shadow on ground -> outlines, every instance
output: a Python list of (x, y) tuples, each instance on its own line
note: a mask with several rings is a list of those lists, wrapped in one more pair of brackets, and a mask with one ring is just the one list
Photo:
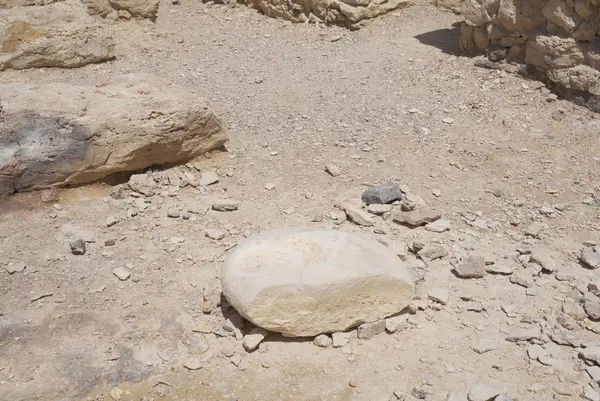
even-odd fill
[(445, 28), (432, 31), (417, 35), (415, 37), (420, 43), (438, 48), (444, 53), (454, 55), (459, 55), (460, 50), (459, 45), (459, 32), (460, 22), (457, 22), (452, 25), (452, 28)]
[[(542, 82), (552, 92), (560, 98), (568, 101), (578, 106), (584, 107), (593, 112), (600, 113), (600, 96), (594, 95), (587, 91), (575, 91), (571, 88), (564, 87), (549, 80), (545, 72), (536, 70), (525, 65), (512, 62), (506, 61), (506, 49), (499, 49), (504, 53), (501, 57), (497, 56), (493, 46), (490, 45), (487, 51), (488, 57), (482, 57), (476, 54), (472, 55), (476, 67), (494, 70), (504, 70), (514, 74), (516, 73), (527, 79)], [(445, 54), (460, 56), (470, 56), (461, 52), (459, 43), (460, 37), (460, 28), (461, 22), (455, 22), (451, 28), (443, 28), (414, 36), (420, 43), (438, 48)], [(518, 68), (513, 67), (517, 64)]]

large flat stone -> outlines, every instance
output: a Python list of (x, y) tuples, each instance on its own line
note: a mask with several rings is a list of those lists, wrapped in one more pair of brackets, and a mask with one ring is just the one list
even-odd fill
[(210, 110), (205, 102), (185, 89), (155, 76), (146, 74), (130, 74), (89, 86), (74, 86), (62, 83), (38, 85), (20, 82), (0, 85), (0, 97), (3, 110), (0, 122), (0, 196), (23, 190), (59, 185), (80, 184), (97, 180), (118, 172), (136, 171), (150, 166), (182, 162), (222, 146), (227, 137), (222, 120)]
[(227, 256), (222, 274), (223, 293), (234, 308), (244, 317), (258, 326), (291, 337), (308, 336), (343, 331), (367, 322), (373, 322), (397, 313), (410, 304), (414, 291), (411, 278), (402, 261), (389, 249), (378, 242), (359, 235), (335, 230), (304, 228), (290, 228), (270, 231), (253, 236), (241, 243)]
[(108, 27), (102, 24), (87, 13), (87, 9), (82, 3), (75, 0), (70, 0), (44, 6), (21, 7), (6, 9), (0, 9), (0, 71), (7, 69), (23, 69), (35, 67), (49, 67), (74, 68), (115, 58), (115, 44)]

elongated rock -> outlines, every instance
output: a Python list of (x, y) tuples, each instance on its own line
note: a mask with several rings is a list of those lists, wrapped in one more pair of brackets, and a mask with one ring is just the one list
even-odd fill
[(433, 209), (426, 208), (422, 208), (407, 212), (397, 212), (392, 215), (392, 220), (397, 223), (413, 227), (417, 227), (429, 223), (431, 223), (441, 218), (441, 214)]
[(537, 264), (541, 266), (543, 271), (547, 273), (551, 273), (555, 271), (557, 267), (556, 263), (552, 257), (548, 252), (548, 251), (542, 248), (535, 248), (531, 253), (530, 257), (530, 261)]
[(373, 226), (374, 222), (369, 214), (363, 210), (359, 207), (352, 204), (348, 202), (342, 202), (340, 206), (344, 211), (349, 219), (359, 225), (364, 226)]
[(307, 336), (344, 331), (364, 323), (376, 321), (397, 313), (409, 305), (414, 293), (414, 287), (410, 276), (402, 261), (389, 249), (378, 242), (359, 235), (340, 231), (311, 228), (289, 228), (265, 232), (249, 238), (240, 244), (227, 256), (222, 274), (222, 284), (223, 292), (230, 304), (245, 318), (260, 327), (291, 337)]
[(364, 191), (362, 197), (362, 201), (367, 204), (386, 204), (392, 202), (403, 199), (405, 195), (397, 184), (383, 184), (376, 186), (372, 187)]
[(101, 179), (114, 173), (140, 170), (150, 166), (182, 162), (222, 146), (226, 139), (224, 124), (208, 107), (206, 103), (181, 87), (150, 74), (130, 74), (111, 78), (95, 85), (79, 86), (57, 83), (37, 85), (21, 82), (0, 85), (2, 105), (0, 119), (0, 196), (23, 190), (59, 185), (81, 184)]

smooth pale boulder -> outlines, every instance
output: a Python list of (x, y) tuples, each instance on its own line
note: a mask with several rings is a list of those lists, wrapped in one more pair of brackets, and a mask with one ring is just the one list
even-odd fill
[(113, 173), (137, 171), (150, 166), (183, 162), (222, 146), (227, 138), (222, 120), (214, 114), (205, 101), (185, 89), (159, 77), (147, 74), (131, 74), (115, 77), (87, 86), (76, 86), (63, 83), (37, 84), (18, 82), (0, 85), (0, 196), (23, 190), (53, 186), (76, 185), (101, 179)]
[(38, 67), (74, 68), (115, 58), (115, 44), (111, 33), (107, 27), (88, 14), (87, 8), (80, 2), (75, 0), (70, 0), (43, 6), (21, 7), (6, 9), (0, 9), (0, 71), (7, 69), (24, 69)]
[(364, 323), (376, 321), (398, 313), (410, 304), (414, 294), (414, 285), (406, 267), (393, 251), (376, 241), (353, 233), (315, 228), (288, 228), (264, 232), (251, 237), (239, 244), (226, 258), (222, 274), (223, 293), (231, 305), (245, 318), (259, 327), (282, 334), (288, 337), (315, 336), (320, 334), (345, 331)]

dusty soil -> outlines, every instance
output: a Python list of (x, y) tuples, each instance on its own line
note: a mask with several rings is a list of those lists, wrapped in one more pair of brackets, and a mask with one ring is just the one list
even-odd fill
[[(567, 299), (579, 296), (596, 273), (578, 263), (579, 250), (600, 240), (600, 183), (600, 118), (566, 101), (549, 102), (539, 85), (520, 76), (474, 67), (472, 59), (457, 57), (457, 18), (423, 3), (378, 19), (356, 33), (333, 27), (292, 24), (269, 19), (245, 7), (211, 6), (185, 0), (179, 6), (164, 2), (157, 23), (119, 22), (118, 60), (74, 70), (52, 69), (2, 72), (0, 81), (100, 83), (117, 73), (152, 72), (189, 87), (207, 99), (228, 124), (232, 139), (228, 151), (199, 161), (203, 170), (216, 169), (221, 181), (207, 188), (173, 188), (149, 199), (151, 207), (127, 218), (132, 199), (118, 200), (109, 197), (110, 186), (100, 184), (62, 191), (58, 201), (42, 203), (40, 194), (24, 194), (4, 203), (0, 217), (0, 400), (8, 400), (286, 400), (385, 400), (424, 395), (426, 400), (445, 400), (447, 391), (465, 392), (482, 381), (520, 400), (578, 399), (589, 378), (575, 346), (555, 344), (545, 333), (530, 342), (541, 344), (553, 361), (549, 367), (527, 356), (528, 341), (513, 343), (504, 338), (551, 321)], [(318, 226), (365, 232), (387, 243), (416, 241), (444, 246), (451, 255), (426, 266), (412, 255), (406, 263), (426, 277), (419, 285), (422, 308), (397, 332), (362, 341), (354, 337), (346, 347), (321, 349), (309, 339), (292, 340), (270, 335), (253, 354), (220, 328), (228, 310), (220, 308), (219, 270), (227, 250), (251, 233), (283, 226)], [(377, 217), (376, 227), (362, 228), (348, 221), (338, 226), (328, 217), (338, 199), (358, 200), (366, 186), (391, 181), (406, 185), (453, 223), (445, 234), (407, 228)], [(451, 273), (451, 261), (475, 253), (497, 262), (508, 254), (543, 245), (559, 267), (553, 274), (541, 273), (528, 291), (500, 274), (464, 280)], [(568, 330), (581, 346), (599, 341), (586, 318)], [(225, 197), (240, 200), (240, 210), (228, 213), (207, 210), (214, 199)], [(426, 301), (431, 288), (447, 289), (451, 295), (446, 306)], [(71, 255), (69, 242), (78, 237), (88, 241), (84, 256)], [(203, 236), (206, 227), (224, 230), (226, 238), (216, 241)], [(544, 227), (536, 239), (523, 234), (533, 221)], [(119, 266), (131, 270), (131, 278), (122, 282), (111, 272)], [(169, 208), (191, 213), (189, 220), (166, 217)], [(202, 369), (189, 370), (182, 366), (191, 357), (202, 359)], [(338, 165), (343, 175), (333, 178), (323, 170), (326, 163)], [(471, 349), (483, 339), (496, 346), (481, 354)], [(20, 261), (28, 267), (11, 275), (3, 268)], [(108, 228), (105, 220), (112, 215), (120, 221)], [(542, 206), (556, 207), (549, 215), (539, 213)]]

